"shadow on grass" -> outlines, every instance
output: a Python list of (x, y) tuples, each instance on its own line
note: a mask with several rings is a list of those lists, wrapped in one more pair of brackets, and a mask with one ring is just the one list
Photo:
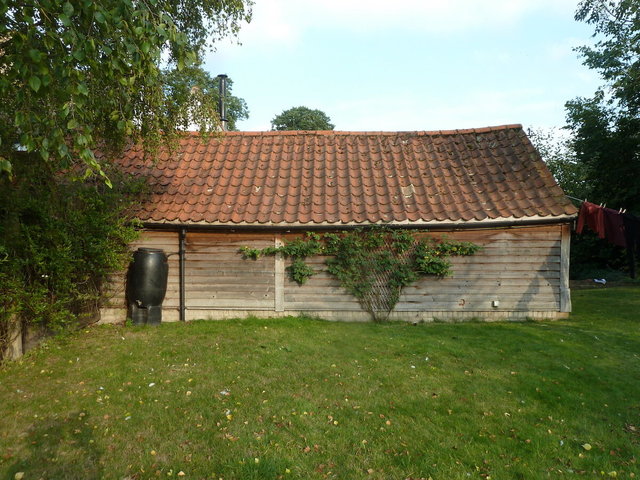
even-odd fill
[(24, 454), (8, 469), (6, 479), (13, 480), (18, 472), (24, 472), (24, 478), (67, 479), (100, 479), (104, 477), (103, 466), (101, 462), (102, 453), (93, 440), (93, 429), (89, 421), (89, 416), (79, 412), (70, 415), (65, 418), (49, 418), (36, 422), (25, 438), (28, 445)]

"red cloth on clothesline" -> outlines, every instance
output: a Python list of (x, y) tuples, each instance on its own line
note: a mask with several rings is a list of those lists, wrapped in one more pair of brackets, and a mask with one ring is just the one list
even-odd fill
[(579, 213), (576, 231), (578, 233), (582, 233), (585, 224), (593, 231), (597, 234), (599, 238), (604, 239), (605, 237), (605, 229), (603, 208), (597, 205), (587, 201), (584, 201), (581, 206)]
[(625, 237), (625, 228), (622, 214), (618, 211), (603, 207), (586, 201), (581, 204), (576, 230), (577, 233), (582, 233), (585, 225), (597, 234), (599, 238), (604, 239), (613, 244), (622, 247), (627, 247), (627, 241)]
[(608, 242), (621, 247), (626, 248), (627, 244), (625, 236), (625, 231), (623, 219), (623, 215), (619, 211), (607, 208), (603, 208), (603, 215), (605, 231), (605, 238)]

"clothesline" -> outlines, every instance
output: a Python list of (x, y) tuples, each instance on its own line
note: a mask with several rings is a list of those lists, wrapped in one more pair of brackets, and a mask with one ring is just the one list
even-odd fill
[(599, 238), (604, 239), (613, 244), (627, 249), (631, 278), (635, 278), (635, 253), (640, 254), (640, 218), (628, 213), (624, 210), (617, 211), (602, 205), (599, 206), (585, 200), (574, 199), (581, 202), (576, 229), (576, 233), (581, 234), (585, 226), (597, 234)]
[(567, 195), (565, 193), (565, 197), (566, 197), (573, 200), (580, 202), (583, 202), (587, 200), (585, 199), (581, 199)]
[[(585, 199), (581, 199), (571, 196), (565, 194), (565, 197), (574, 200), (578, 202), (583, 203), (587, 202), (587, 200)], [(620, 211), (620, 213), (626, 213), (626, 209), (621, 208)], [(606, 207), (606, 203), (602, 204), (599, 205), (602, 207)]]

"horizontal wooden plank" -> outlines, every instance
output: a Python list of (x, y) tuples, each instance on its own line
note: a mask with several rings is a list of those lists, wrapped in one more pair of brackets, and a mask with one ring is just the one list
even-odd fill
[(179, 236), (178, 232), (149, 231), (142, 231), (139, 237), (132, 243), (169, 242), (178, 240)]
[(256, 260), (248, 259), (244, 259), (239, 255), (216, 255), (208, 254), (204, 255), (194, 254), (185, 254), (185, 265), (197, 266), (200, 264), (207, 266), (217, 265), (224, 265), (236, 267), (246, 267), (251, 268), (252, 265), (265, 265), (272, 266), (276, 260), (272, 257), (262, 257)]
[(187, 308), (237, 308), (241, 309), (250, 308), (258, 308), (268, 310), (273, 310), (274, 304), (273, 298), (266, 301), (253, 299), (240, 300), (234, 299), (197, 299), (197, 302), (187, 299), (186, 304)]
[[(413, 284), (405, 288), (403, 292), (414, 294), (418, 294), (438, 292), (445, 292), (454, 293), (467, 291), (490, 292), (513, 292), (515, 293), (532, 289), (548, 288), (555, 289), (559, 288), (559, 280), (554, 283), (550, 282), (545, 282), (510, 284), (499, 284), (501, 285), (487, 283), (483, 284), (479, 283), (467, 284), (441, 283), (429, 283)], [(294, 283), (286, 286), (284, 290), (285, 295), (289, 295), (302, 294), (315, 296), (329, 294), (338, 294), (344, 292), (344, 288), (338, 283), (327, 285), (311, 285), (307, 284), (300, 286)]]
[(272, 309), (274, 305), (274, 296), (273, 292), (266, 294), (253, 294), (249, 293), (245, 294), (241, 294), (241, 292), (219, 292), (208, 294), (200, 292), (190, 292), (186, 297), (187, 304), (197, 306), (202, 305), (206, 306), (216, 302), (235, 301), (241, 302), (245, 301), (256, 302), (267, 302)]
[(285, 302), (285, 311), (289, 310), (314, 311), (312, 310), (339, 311), (362, 311), (362, 309), (358, 303), (332, 302), (326, 302), (317, 300), (312, 302)]
[[(434, 303), (443, 302), (457, 303), (461, 306), (469, 302), (476, 303), (489, 303), (493, 300), (505, 301), (514, 303), (535, 301), (552, 302), (559, 298), (559, 293), (549, 289), (550, 290), (535, 292), (497, 292), (493, 293), (489, 292), (459, 293), (441, 292), (429, 294), (409, 294), (403, 293), (400, 298), (400, 303), (418, 303), (422, 305), (428, 306)], [(349, 294), (345, 293), (343, 294), (326, 294), (321, 295), (322, 301), (331, 303), (336, 302), (347, 302), (351, 301), (358, 302), (355, 298)], [(285, 296), (285, 302), (312, 302), (318, 300), (318, 296), (313, 296), (302, 294), (290, 294)]]
[(423, 305), (399, 304), (394, 311), (399, 312), (412, 312), (416, 311), (429, 312), (441, 312), (445, 311), (456, 312), (472, 312), (476, 311), (497, 312), (547, 311), (555, 312), (559, 311), (559, 302), (534, 302), (518, 304), (510, 304), (506, 302), (501, 302), (499, 310), (492, 308), (490, 304), (484, 303), (479, 303), (475, 304), (471, 302), (466, 303), (463, 308), (454, 302), (442, 302), (430, 304), (427, 308)]
[(260, 276), (252, 275), (251, 277), (247, 277), (236, 275), (197, 276), (193, 275), (189, 275), (185, 283), (188, 286), (192, 285), (221, 286), (273, 286), (274, 284), (274, 275), (269, 275)]
[[(504, 255), (496, 254), (492, 255), (482, 254), (478, 254), (473, 256), (458, 256), (449, 258), (452, 265), (463, 264), (489, 264), (498, 262), (501, 263), (512, 263), (518, 266), (522, 264), (538, 265), (546, 262), (553, 263), (560, 263), (560, 255), (544, 256), (516, 255)], [(315, 257), (306, 259), (305, 262), (314, 268), (321, 271), (328, 269), (325, 260), (319, 261)], [(287, 266), (291, 264), (291, 259), (284, 259)]]
[(197, 284), (191, 284), (188, 289), (187, 294), (191, 296), (204, 295), (211, 295), (225, 293), (232, 293), (238, 295), (240, 299), (244, 295), (249, 295), (268, 294), (272, 295), (275, 290), (274, 286), (238, 285), (216, 285), (216, 286)]
[[(210, 257), (218, 260), (221, 258), (227, 258), (228, 260), (247, 261), (252, 259), (245, 258), (238, 247), (228, 248), (218, 246), (200, 250), (186, 249), (185, 252), (185, 258), (203, 258)], [(271, 256), (262, 256), (259, 258), (274, 258)]]
[(538, 265), (524, 263), (520, 264), (516, 263), (497, 263), (462, 263), (454, 264), (452, 270), (452, 276), (454, 277), (458, 274), (464, 273), (495, 272), (502, 272), (506, 271), (517, 272), (536, 272), (540, 273), (553, 271), (560, 272), (560, 262), (546, 263), (536, 264)]
[[(444, 291), (449, 290), (453, 291), (462, 290), (485, 290), (489, 291), (509, 288), (523, 291), (532, 288), (554, 288), (559, 286), (559, 279), (536, 279), (498, 280), (494, 279), (472, 280), (466, 280), (458, 278), (451, 278), (439, 279), (434, 277), (430, 279), (424, 279), (405, 287), (405, 291)], [(306, 292), (309, 294), (321, 294), (335, 292), (343, 290), (338, 280), (318, 282), (313, 277), (303, 285), (299, 285), (295, 282), (289, 281), (285, 284), (285, 291), (290, 292)]]
[[(417, 236), (425, 236), (438, 238), (447, 237), (454, 240), (469, 241), (524, 240), (528, 241), (537, 240), (560, 239), (560, 226), (549, 226), (547, 227), (535, 227), (500, 229), (463, 230), (450, 232), (430, 232), (417, 234)], [(187, 245), (204, 245), (216, 243), (227, 244), (243, 244), (249, 242), (260, 242), (272, 245), (275, 238), (273, 234), (264, 234), (228, 232), (188, 232), (186, 239)], [(298, 234), (286, 233), (281, 236), (286, 241), (291, 241), (304, 235)]]
[(528, 303), (532, 301), (539, 302), (553, 302), (559, 299), (559, 292), (546, 291), (531, 293), (512, 293), (498, 292), (494, 293), (462, 294), (456, 295), (448, 292), (431, 295), (401, 295), (399, 303), (418, 303), (422, 305), (428, 306), (434, 303), (443, 302), (449, 302), (456, 303), (462, 306), (468, 303), (477, 303), (490, 304), (491, 301), (498, 300), (502, 303), (504, 302), (513, 303)]
[(479, 255), (477, 256), (455, 257), (451, 258), (451, 263), (454, 265), (479, 264), (487, 264), (504, 263), (517, 265), (528, 264), (533, 267), (541, 265), (560, 263), (560, 257), (543, 257), (537, 256), (515, 255), (504, 256), (496, 255)]
[[(435, 303), (428, 308), (409, 304), (399, 305), (393, 310), (396, 312), (482, 312), (499, 312), (522, 311), (546, 311), (553, 312), (558, 311), (559, 307), (557, 303), (549, 302), (510, 307), (512, 306), (503, 305), (499, 310), (484, 304), (472, 305), (467, 303), (466, 308), (462, 308), (454, 303)], [(359, 305), (345, 304), (337, 304), (333, 303), (316, 301), (317, 302), (286, 302), (284, 311), (363, 311)]]
[[(538, 239), (559, 238), (561, 230), (559, 225), (544, 226), (498, 229), (469, 229), (447, 232), (435, 232), (417, 233), (417, 236), (427, 236), (439, 238), (444, 237), (458, 240), (469, 241), (487, 239)], [(187, 232), (186, 243), (194, 245), (200, 245), (214, 243), (226, 243), (261, 242), (273, 244), (275, 235), (267, 233), (212, 232)], [(151, 238), (158, 238), (173, 239), (178, 237), (177, 232), (146, 231), (141, 238), (147, 241)], [(302, 234), (284, 233), (282, 237), (286, 242), (303, 236)]]
[(561, 233), (561, 225), (553, 225), (551, 226), (535, 226), (498, 229), (468, 229), (449, 232), (427, 232), (426, 235), (431, 236), (440, 237), (444, 236), (455, 239), (467, 241), (472, 241), (475, 237), (476, 239), (489, 238), (493, 239), (528, 238), (548, 238), (559, 237)]
[(263, 270), (273, 270), (275, 267), (275, 261), (272, 259), (253, 261), (210, 261), (206, 260), (200, 261), (196, 261), (188, 258), (185, 262), (185, 268), (190, 269), (206, 270), (209, 269), (235, 271), (249, 271), (262, 269)]
[(530, 257), (559, 257), (561, 252), (560, 246), (534, 246), (524, 245), (520, 246), (511, 244), (507, 246), (500, 246), (492, 244), (485, 247), (474, 255), (475, 257), (496, 256), (509, 256), (522, 255)]
[(529, 292), (536, 292), (536, 294), (553, 293), (559, 291), (559, 286), (533, 284), (528, 285), (503, 285), (499, 286), (485, 285), (460, 286), (452, 285), (439, 285), (416, 287), (418, 286), (411, 286), (403, 288), (403, 295), (423, 296), (434, 295), (462, 295), (470, 293), (481, 295), (501, 295), (506, 294), (510, 295), (525, 294)]
[(275, 268), (275, 262), (265, 263), (245, 263), (229, 263), (207, 262), (185, 262), (185, 268), (188, 272), (206, 274), (207, 272), (216, 273), (226, 272), (236, 274), (242, 274), (242, 272), (262, 272), (274, 274)]
[(226, 252), (230, 254), (235, 254), (240, 256), (240, 251), (242, 247), (247, 247), (261, 249), (274, 246), (273, 242), (268, 243), (262, 242), (242, 242), (244, 243), (230, 244), (214, 243), (198, 245), (185, 245), (185, 252), (188, 254), (214, 254), (218, 252)]
[[(469, 280), (495, 280), (520, 280), (524, 281), (536, 279), (543, 280), (560, 278), (551, 271), (541, 271), (524, 269), (516, 270), (508, 269), (503, 265), (499, 265), (504, 268), (494, 271), (490, 271), (485, 268), (481, 269), (473, 269), (469, 268), (461, 269), (454, 269), (453, 275), (449, 277), (445, 277), (442, 281), (455, 281), (456, 279)], [(425, 276), (424, 279), (429, 279), (434, 277)]]
[(218, 241), (230, 242), (247, 241), (255, 241), (259, 240), (266, 241), (270, 241), (273, 243), (275, 237), (273, 233), (239, 232), (203, 232), (187, 231), (186, 240), (192, 243), (210, 243), (212, 238)]
[(249, 282), (253, 278), (261, 278), (265, 279), (270, 278), (274, 278), (275, 274), (273, 270), (269, 271), (270, 270), (226, 270), (204, 269), (192, 269), (186, 269), (185, 277), (189, 278), (192, 277), (197, 277), (201, 280), (205, 278), (217, 278), (221, 279), (230, 278), (228, 279), (235, 278), (244, 279)]

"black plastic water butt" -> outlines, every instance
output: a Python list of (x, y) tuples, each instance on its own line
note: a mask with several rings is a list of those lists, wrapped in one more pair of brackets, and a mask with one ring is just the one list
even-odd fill
[(133, 253), (133, 260), (129, 267), (127, 282), (127, 297), (129, 308), (129, 315), (132, 320), (133, 324), (160, 324), (162, 319), (162, 303), (166, 294), (168, 274), (168, 258), (162, 249), (146, 248), (140, 248)]

